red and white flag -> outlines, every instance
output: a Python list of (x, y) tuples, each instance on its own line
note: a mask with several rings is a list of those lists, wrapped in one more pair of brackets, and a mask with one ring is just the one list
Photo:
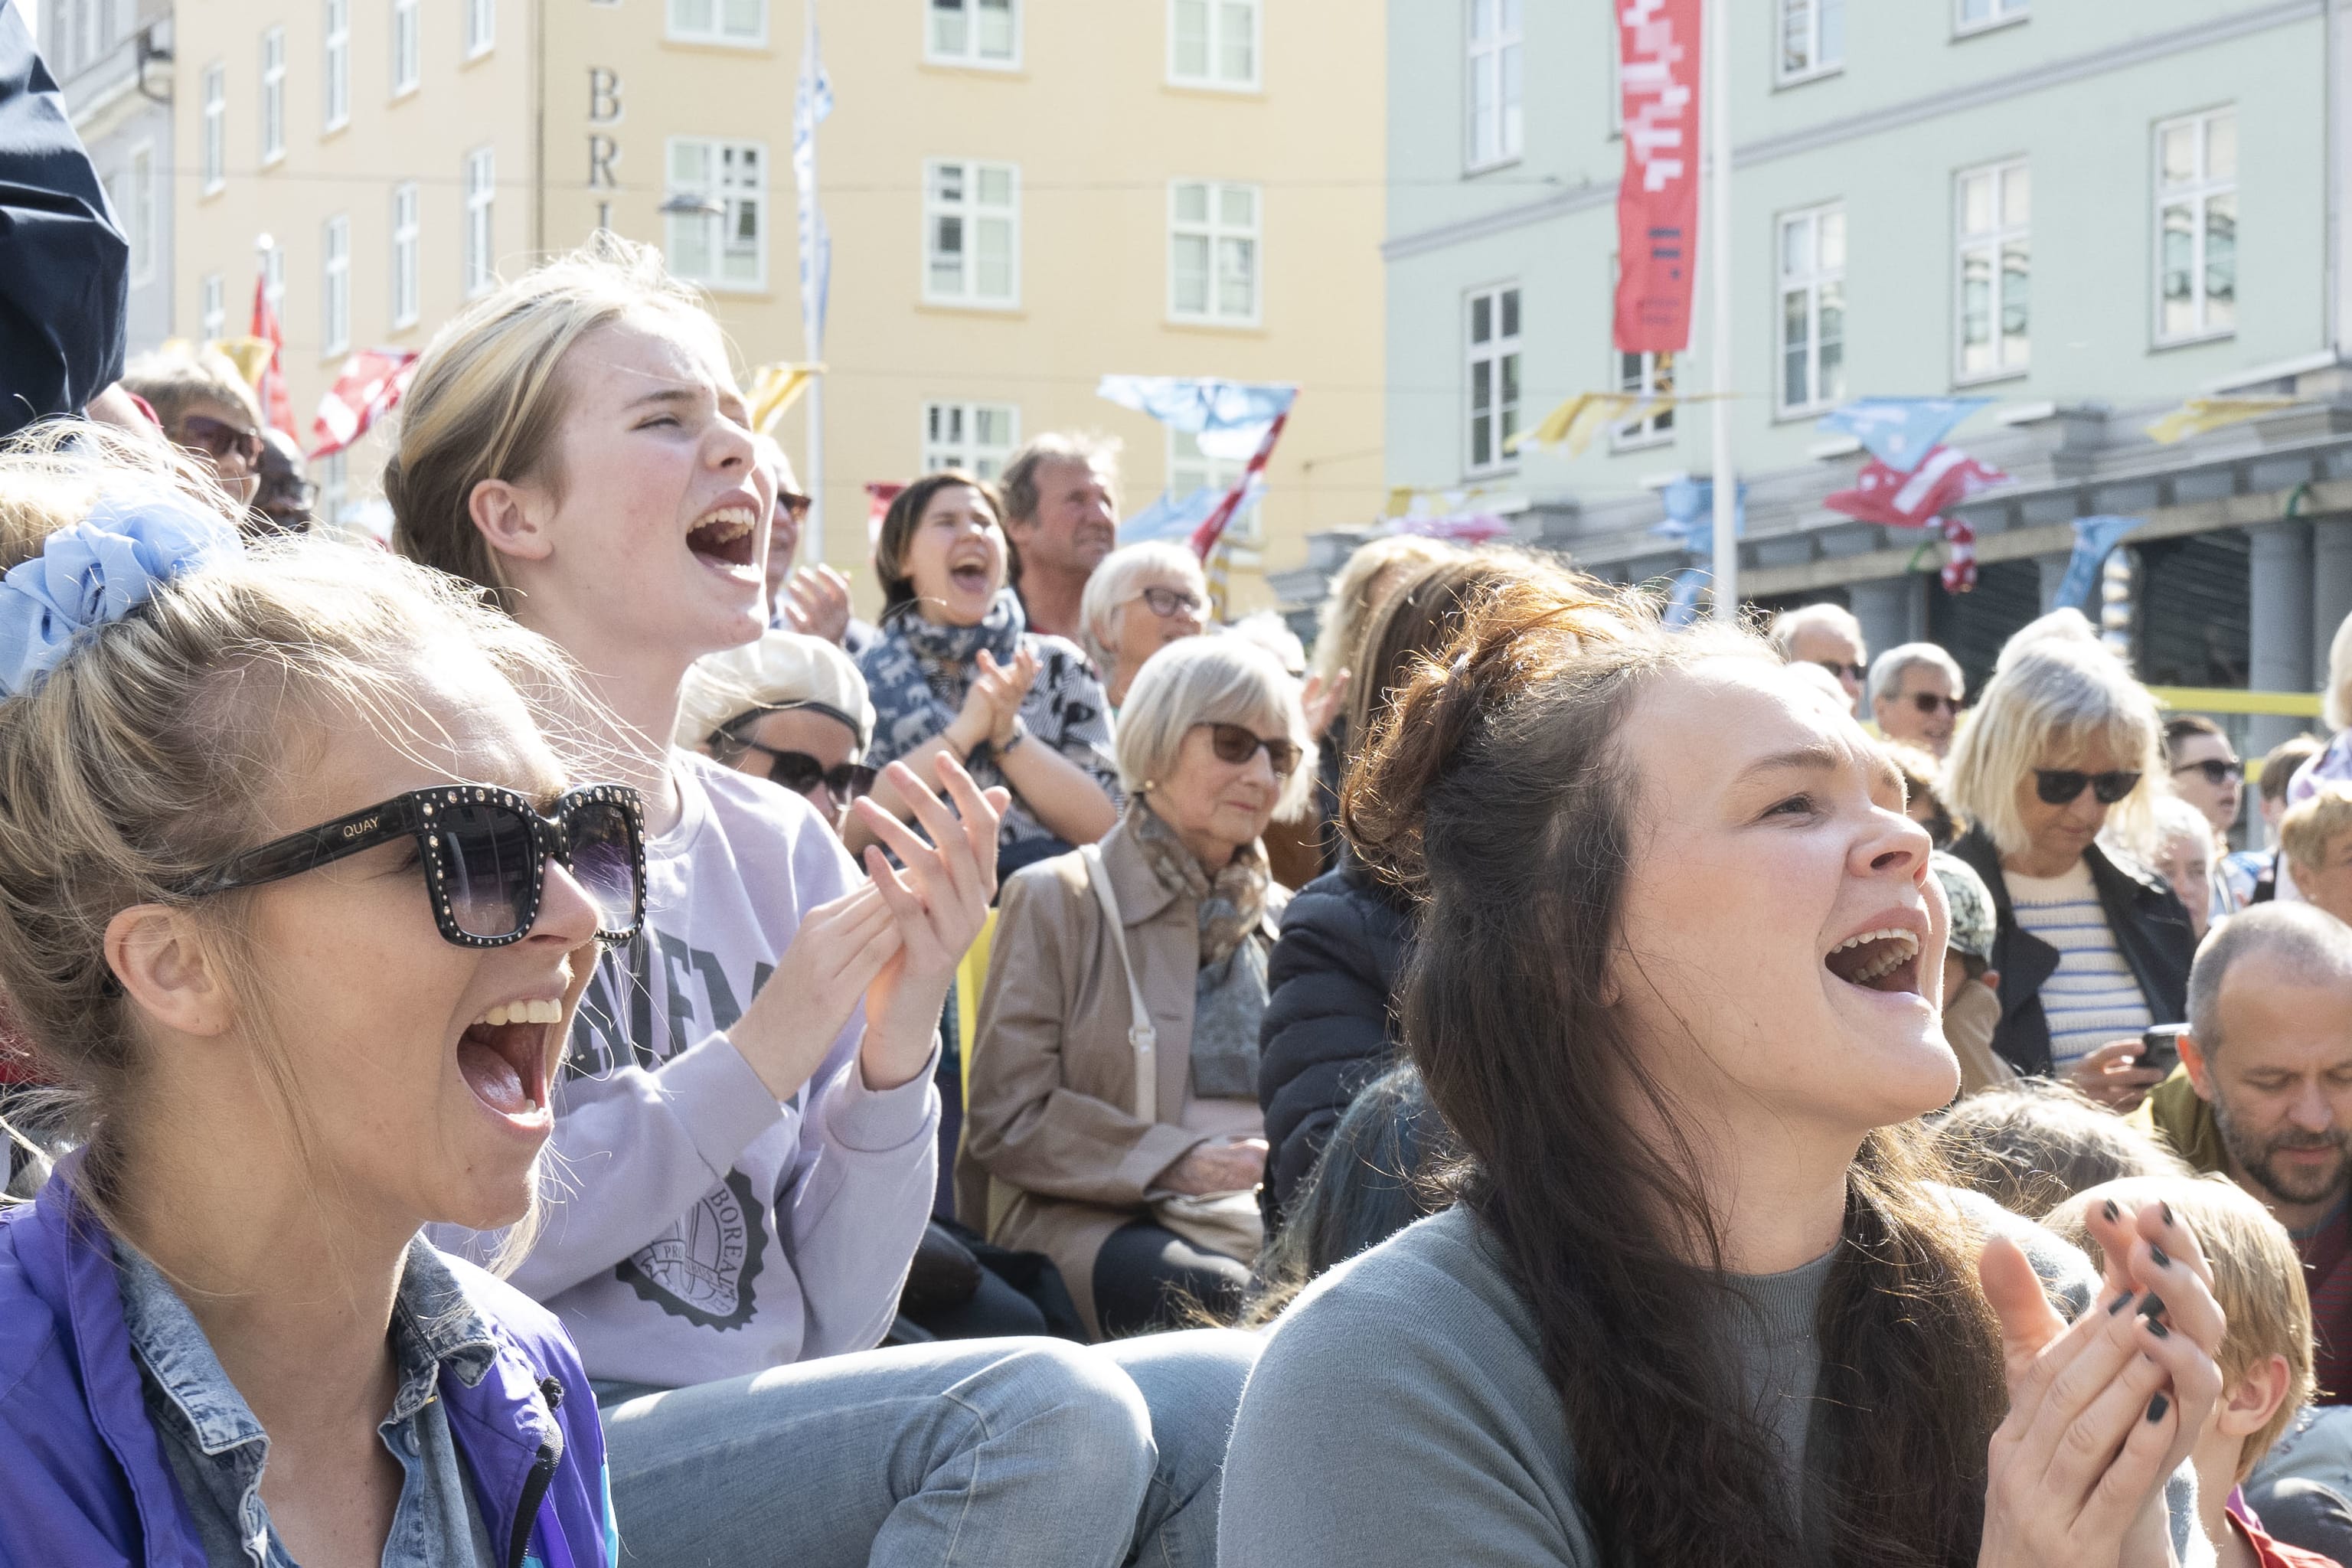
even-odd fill
[(1897, 471), (1874, 458), (1861, 468), (1854, 489), (1832, 493), (1823, 502), (1828, 508), (1864, 521), (1901, 528), (1924, 528), (1942, 511), (1988, 489), (2010, 481), (2010, 476), (1976, 460), (1958, 449), (1938, 445), (1908, 474)]
[(1190, 537), (1189, 545), (1205, 563), (1252, 488), (1262, 482), (1270, 457), (1286, 427), (1289, 410), (1286, 403), (1285, 410), (1274, 418), (1247, 463), (1241, 478)]
[(278, 318), (268, 298), (267, 271), (257, 279), (250, 331), (252, 336), (267, 342), (270, 351), (255, 386), (267, 424), (299, 442), (299, 436), (282, 370), (282, 332)]
[(1618, 195), (1619, 268), (1612, 341), (1621, 353), (1680, 353), (1688, 345), (1697, 231), (1700, 132), (1701, 0), (1613, 0), (1619, 31), (1624, 162)]
[(415, 350), (373, 349), (352, 353), (345, 362), (333, 386), (323, 395), (312, 425), (316, 444), (310, 456), (315, 460), (346, 449), (378, 420), (397, 406), (414, 375), (420, 356)]

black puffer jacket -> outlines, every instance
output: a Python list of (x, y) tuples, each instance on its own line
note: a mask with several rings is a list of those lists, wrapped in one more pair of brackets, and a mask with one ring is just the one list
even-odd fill
[(1391, 1065), (1397, 1044), (1392, 1003), (1413, 918), (1407, 900), (1370, 874), (1344, 847), (1337, 868), (1296, 893), (1285, 913), (1268, 968), (1269, 996), (1262, 1027), (1259, 1097), (1272, 1149), (1264, 1203), (1271, 1230), (1309, 1172), (1339, 1116), (1357, 1092)]

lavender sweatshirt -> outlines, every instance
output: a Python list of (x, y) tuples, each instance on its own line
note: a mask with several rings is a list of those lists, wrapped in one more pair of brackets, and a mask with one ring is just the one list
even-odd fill
[[(676, 1387), (725, 1379), (793, 1362), (871, 1348), (887, 1330), (933, 1196), (939, 1104), (929, 1070), (895, 1090), (868, 1090), (856, 1061), (865, 1019), (855, 1015), (808, 1085), (780, 1104), (725, 1036), (772, 972), (806, 910), (852, 889), (863, 874), (803, 800), (772, 784), (679, 752), (674, 763), (684, 809), (677, 826), (648, 846), (647, 925), (636, 944), (607, 955), (581, 1003), (557, 1093), (549, 1205), (540, 1237), (509, 1282), (556, 1311), (592, 1377)], [(482, 1257), (498, 1238), (436, 1227), (437, 1243)]]

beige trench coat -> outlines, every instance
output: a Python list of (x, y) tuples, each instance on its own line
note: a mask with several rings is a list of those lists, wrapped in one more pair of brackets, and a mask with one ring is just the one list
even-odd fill
[[(1189, 1094), (1191, 1037), (1199, 961), (1197, 900), (1170, 891), (1152, 872), (1123, 821), (1099, 845), (1145, 1000), (1157, 1031), (1157, 1123), (1137, 1120), (1129, 990), (1079, 853), (1025, 867), (1005, 884), (975, 1032), (956, 1184), (958, 1215), (1003, 1247), (1044, 1252), (1056, 1264), (1089, 1330), (1099, 1333), (1090, 1284), (1097, 1253), (1113, 1230), (1146, 1211), (1146, 1188), (1165, 1168), (1202, 1140), (1179, 1124)], [(1262, 933), (1271, 942), (1288, 893), (1270, 888)]]

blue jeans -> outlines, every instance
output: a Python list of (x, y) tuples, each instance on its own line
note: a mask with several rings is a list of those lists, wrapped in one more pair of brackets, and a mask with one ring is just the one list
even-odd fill
[(1088, 1348), (1046, 1339), (944, 1342), (828, 1358), (693, 1388), (648, 1393), (600, 1389), (623, 1562), (734, 1568), (919, 1568), (1021, 1563), (1037, 1568), (1212, 1568), (1215, 1558), (1216, 1504), (1225, 1441), (1258, 1339), (1232, 1331), (1199, 1331)]

